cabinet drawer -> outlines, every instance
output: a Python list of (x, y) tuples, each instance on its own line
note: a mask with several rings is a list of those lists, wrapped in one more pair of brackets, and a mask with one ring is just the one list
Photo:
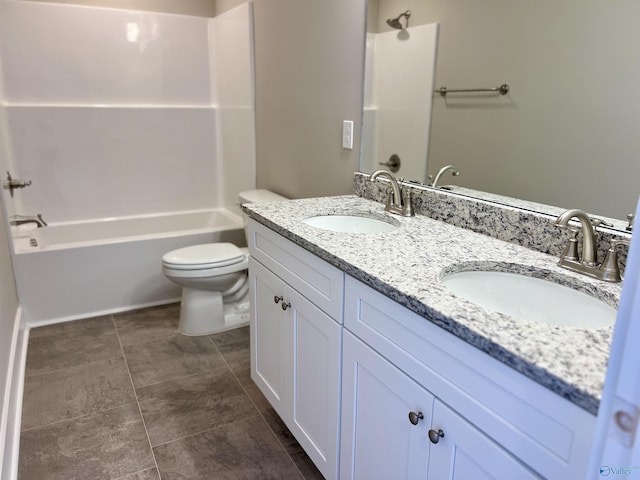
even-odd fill
[(351, 277), (347, 277), (345, 284), (345, 327), (454, 409), (459, 414), (532, 468), (547, 478), (584, 478), (595, 426), (595, 417), (526, 377)]
[(267, 267), (288, 283), (295, 286), (298, 291), (335, 320), (342, 324), (342, 314), (344, 283), (344, 273), (328, 263), (254, 220), (250, 219), (248, 226), (248, 245), (251, 256)]

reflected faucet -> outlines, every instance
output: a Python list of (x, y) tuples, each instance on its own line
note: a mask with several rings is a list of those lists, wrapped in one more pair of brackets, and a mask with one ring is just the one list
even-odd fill
[(430, 186), (436, 188), (440, 179), (447, 171), (451, 170), (452, 172), (452, 176), (458, 176), (461, 174), (460, 173), (454, 165), (446, 165), (439, 170)]
[(388, 202), (385, 207), (385, 211), (402, 216), (413, 216), (414, 214), (409, 191), (407, 191), (407, 197), (403, 198), (402, 192), (396, 179), (388, 170), (377, 170), (371, 174), (369, 180), (373, 182), (380, 176), (385, 176), (390, 180), (392, 188), (392, 193)]
[(47, 226), (47, 223), (43, 219), (41, 214), (37, 214), (36, 216), (12, 215), (10, 218), (10, 224), (15, 226), (27, 223), (37, 223), (38, 228), (41, 228)]

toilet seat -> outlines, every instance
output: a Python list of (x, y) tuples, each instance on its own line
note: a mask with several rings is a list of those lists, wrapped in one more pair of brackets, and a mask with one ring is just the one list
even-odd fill
[[(163, 267), (173, 270), (178, 270), (191, 271), (220, 269), (224, 267), (234, 266), (246, 260), (247, 253), (231, 243), (212, 243), (208, 244), (195, 245), (174, 250), (167, 253), (162, 257)], [(235, 272), (240, 268), (230, 270)]]

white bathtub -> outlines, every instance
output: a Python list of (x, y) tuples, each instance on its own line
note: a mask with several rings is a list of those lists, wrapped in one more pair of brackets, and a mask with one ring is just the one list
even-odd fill
[(14, 264), (19, 295), (28, 324), (32, 326), (129, 310), (136, 308), (179, 301), (181, 291), (179, 287), (166, 279), (161, 270), (161, 256), (170, 250), (200, 243), (230, 241), (240, 246), (244, 245), (242, 217), (226, 209), (204, 210), (83, 222), (53, 224), (27, 232), (23, 229), (14, 240), (15, 251)]

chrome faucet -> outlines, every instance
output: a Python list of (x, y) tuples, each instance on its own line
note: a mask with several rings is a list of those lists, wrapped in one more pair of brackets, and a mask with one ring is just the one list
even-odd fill
[(43, 219), (41, 214), (34, 216), (14, 215), (10, 217), (10, 225), (19, 225), (27, 223), (35, 222), (39, 228), (47, 226), (47, 223)]
[(383, 170), (377, 170), (371, 174), (369, 181), (375, 181), (380, 176), (385, 176), (390, 180), (392, 188), (392, 193), (385, 207), (385, 211), (402, 216), (413, 216), (414, 214), (413, 208), (411, 202), (410, 191), (407, 190), (406, 199), (403, 195), (397, 180), (389, 171)]
[(447, 171), (451, 170), (452, 172), (452, 176), (458, 176), (461, 174), (460, 173), (454, 165), (446, 165), (439, 170), (430, 186), (434, 187), (434, 188), (438, 186), (438, 183), (440, 179)]
[[(556, 227), (567, 228), (573, 233), (559, 260), (558, 266), (608, 282), (621, 282), (619, 267), (617, 261), (617, 245), (622, 244), (628, 244), (628, 240), (613, 240), (603, 263), (598, 266), (596, 247), (596, 236), (595, 227), (602, 224), (607, 224), (598, 219), (592, 219), (583, 211), (576, 209), (564, 211), (555, 221)], [(583, 241), (582, 248), (582, 258), (578, 256), (577, 242), (577, 235), (582, 232)], [(568, 224), (572, 218), (577, 218), (581, 225), (579, 229)]]

